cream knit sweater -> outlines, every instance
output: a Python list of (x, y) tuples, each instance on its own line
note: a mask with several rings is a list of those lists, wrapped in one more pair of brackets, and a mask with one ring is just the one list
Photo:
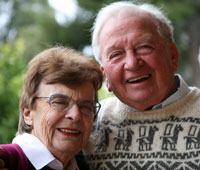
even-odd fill
[(84, 153), (92, 169), (97, 170), (175, 170), (200, 170), (200, 90), (196, 88), (191, 88), (191, 92), (180, 100), (163, 108), (159, 109), (141, 112), (132, 111), (128, 106), (123, 104), (116, 98), (110, 98), (103, 101), (101, 111), (98, 116), (97, 122), (96, 122), (90, 139)]

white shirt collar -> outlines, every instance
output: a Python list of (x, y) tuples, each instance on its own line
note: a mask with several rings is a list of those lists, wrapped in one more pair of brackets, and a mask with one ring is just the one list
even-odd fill
[[(190, 92), (190, 88), (189, 87), (182, 78), (179, 74), (176, 74), (174, 78), (175, 78), (176, 85), (177, 87), (177, 91), (176, 91), (166, 99), (162, 102), (152, 107), (152, 111), (154, 109), (158, 109), (170, 104), (176, 101), (177, 101), (186, 95)], [(134, 108), (129, 106), (130, 109), (131, 107), (131, 110), (136, 111), (138, 111)]]
[[(177, 91), (176, 91), (161, 103), (162, 107), (163, 107), (172, 103), (179, 100), (180, 99), (186, 95), (190, 92), (190, 90), (188, 86), (185, 82), (180, 75), (176, 74), (178, 75), (175, 75), (175, 82), (178, 82), (176, 83), (177, 87)], [(154, 106), (153, 109), (155, 108), (156, 110), (156, 106)]]
[[(34, 167), (34, 168), (38, 170), (41, 169), (47, 165), (51, 168), (54, 169), (59, 170), (63, 170), (63, 166), (62, 163), (53, 156), (46, 147), (39, 139), (32, 135), (27, 133), (23, 133), (23, 134), (17, 136), (13, 139), (12, 143), (15, 143), (19, 145), (22, 149), (27, 157)], [(69, 166), (67, 170), (79, 170), (76, 161), (74, 157), (70, 162)], [(42, 152), (42, 157), (41, 155)]]

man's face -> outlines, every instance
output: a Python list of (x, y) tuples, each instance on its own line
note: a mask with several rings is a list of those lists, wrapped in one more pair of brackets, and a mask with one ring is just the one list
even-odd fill
[(174, 43), (167, 43), (158, 32), (155, 24), (151, 17), (144, 13), (140, 13), (135, 17), (122, 14), (122, 15), (110, 18), (105, 24), (102, 29), (99, 36), (99, 41), (102, 59), (102, 69), (109, 91), (113, 91), (116, 96), (123, 102), (139, 110), (144, 110), (151, 106), (159, 103), (173, 92), (174, 86), (174, 73), (177, 69), (178, 61), (178, 52)]

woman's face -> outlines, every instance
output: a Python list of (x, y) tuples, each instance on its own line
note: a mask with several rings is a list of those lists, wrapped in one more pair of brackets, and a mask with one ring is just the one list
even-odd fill
[[(50, 106), (48, 102), (48, 99), (44, 98), (39, 98), (35, 101), (36, 105), (35, 109), (28, 112), (24, 113), (26, 123), (31, 124), (33, 127), (32, 134), (42, 141), (47, 147), (52, 154), (58, 159), (64, 155), (73, 155), (77, 153), (85, 146), (87, 142), (92, 128), (93, 122), (93, 116), (86, 114), (81, 113), (77, 104), (72, 105), (71, 109), (64, 111), (57, 111), (52, 105)], [(39, 90), (38, 97), (47, 97), (55, 94), (59, 94), (68, 96), (74, 100), (78, 102), (88, 100), (94, 101), (95, 92), (92, 83), (87, 82), (79, 85), (74, 85), (52, 84), (47, 84), (41, 83)], [(54, 102), (60, 102), (59, 100)]]

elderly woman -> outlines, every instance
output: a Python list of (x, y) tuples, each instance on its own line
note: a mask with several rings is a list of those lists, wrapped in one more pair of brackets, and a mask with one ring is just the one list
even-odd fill
[(100, 108), (97, 97), (97, 91), (101, 86), (103, 77), (98, 65), (93, 59), (86, 57), (71, 49), (62, 47), (57, 47), (55, 48), (47, 49), (36, 56), (31, 60), (28, 66), (28, 70), (25, 77), (20, 102), (20, 117), (18, 131), (17, 135), (14, 139), (12, 144), (0, 145), (4, 151), (0, 158), (4, 160), (5, 164), (5, 168), (12, 170), (24, 170), (41, 169), (45, 170), (50, 169), (63, 170), (77, 170), (81, 168), (76, 165), (80, 162), (76, 162), (75, 156), (86, 144), (92, 128), (94, 118)]

